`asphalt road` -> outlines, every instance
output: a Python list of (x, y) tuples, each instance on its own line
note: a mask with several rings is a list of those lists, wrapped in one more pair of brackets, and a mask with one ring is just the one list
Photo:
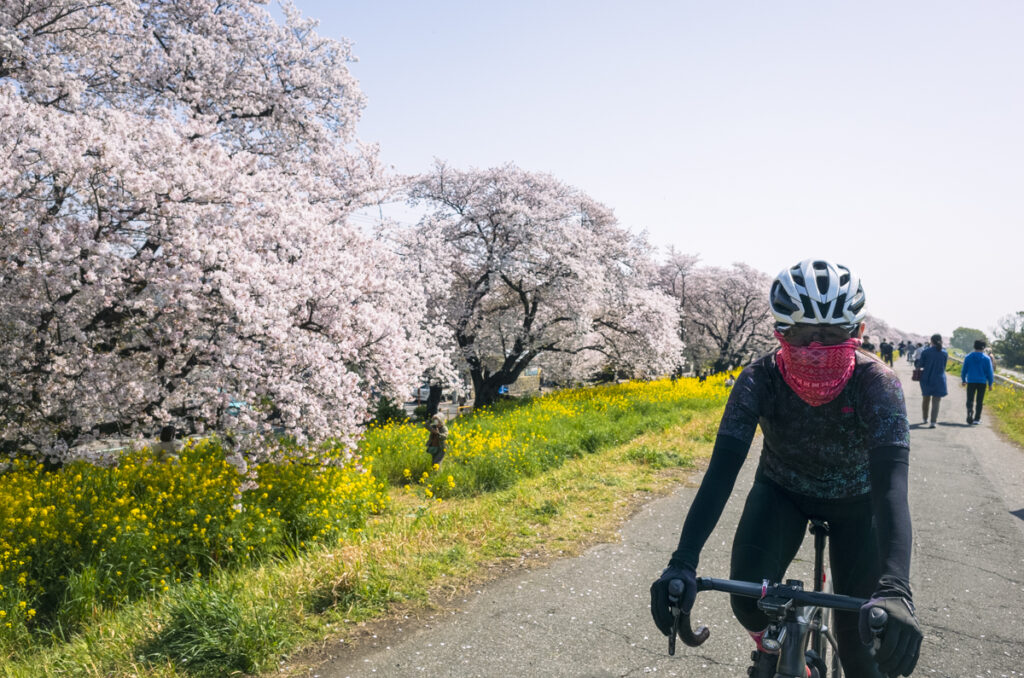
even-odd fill
[[(314, 672), (323, 678), (428, 676), (433, 677), (617, 677), (649, 675), (721, 678), (745, 675), (752, 643), (732, 617), (725, 593), (701, 593), (693, 616), (713, 629), (710, 640), (696, 651), (679, 645), (676, 656), (668, 657), (666, 640), (654, 627), (648, 612), (648, 587), (664, 565), (677, 540), (681, 522), (696, 489), (683, 486), (671, 495), (652, 501), (621, 527), (621, 542), (596, 546), (580, 556), (498, 580), (458, 602), (457, 609), (421, 619), (344, 652)], [(906, 362), (898, 362), (896, 368), (904, 382), (912, 427), (910, 500), (915, 532), (912, 580), (925, 638), (916, 675), (955, 678), (1024, 676), (1024, 451), (996, 436), (986, 417), (978, 427), (965, 425), (965, 394), (956, 378), (950, 378), (950, 395), (944, 399), (936, 429), (920, 427), (921, 397)], [(757, 440), (724, 515), (703, 552), (700, 575), (727, 577), (730, 539), (757, 463)], [(810, 581), (810, 538), (787, 576)]]

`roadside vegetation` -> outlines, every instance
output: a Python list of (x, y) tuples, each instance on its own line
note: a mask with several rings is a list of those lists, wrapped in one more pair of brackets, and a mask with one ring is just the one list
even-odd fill
[(995, 416), (998, 430), (1019, 446), (1024, 447), (1024, 390), (997, 385), (994, 389), (986, 393), (984, 408), (985, 412), (992, 412)]
[[(429, 465), (422, 426), (392, 423), (369, 431), (360, 444), (367, 472), (345, 465), (323, 470), (288, 461), (238, 473), (215, 440), (188, 447), (177, 461), (157, 462), (141, 451), (112, 468), (71, 465), (54, 472), (23, 464), (0, 475), (0, 493), (15, 500), (0, 508), (4, 529), (0, 633), (0, 676), (218, 676), (274, 670), (282, 657), (327, 638), (353, 638), (359, 622), (428, 610), (470, 583), (507, 568), (573, 553), (596, 540), (613, 538), (614, 528), (640, 500), (680, 480), (680, 473), (709, 451), (727, 391), (718, 377), (699, 385), (696, 379), (632, 383), (567, 391), (478, 413), (451, 423), (448, 455), (440, 469)], [(240, 482), (260, 485), (239, 495)]]
[[(1024, 389), (1017, 388), (997, 380), (994, 388), (985, 394), (984, 411), (994, 416), (998, 430), (1019, 446), (1024, 447)], [(960, 378), (962, 359), (956, 358), (948, 361), (946, 371), (950, 376), (951, 381), (948, 387), (953, 388)]]

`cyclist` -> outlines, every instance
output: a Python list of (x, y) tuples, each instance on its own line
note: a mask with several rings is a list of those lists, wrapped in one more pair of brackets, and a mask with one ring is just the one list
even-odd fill
[[(695, 581), (700, 552), (719, 519), (760, 424), (764, 441), (758, 466), (732, 545), (730, 579), (781, 581), (802, 540), (810, 518), (826, 519), (830, 525), (829, 554), (835, 592), (870, 599), (860, 613), (836, 612), (834, 626), (844, 671), (858, 678), (879, 678), (883, 673), (909, 676), (917, 663), (922, 634), (915, 615), (910, 586), (911, 523), (907, 498), (909, 429), (901, 385), (893, 372), (877, 357), (858, 348), (864, 331), (865, 295), (859, 279), (848, 268), (825, 261), (809, 259), (782, 271), (773, 282), (769, 294), (779, 347), (744, 369), (733, 387), (720, 424), (709, 467), (684, 522), (678, 546), (660, 578), (651, 585), (651, 611), (658, 629), (667, 636), (672, 630), (667, 587), (674, 578), (685, 582), (680, 608), (689, 613), (696, 593)], [(777, 659), (760, 643), (769, 622), (752, 598), (731, 597), (732, 610), (757, 645), (748, 675), (773, 677)], [(871, 607), (882, 607), (890, 618), (873, 657), (868, 615)]]

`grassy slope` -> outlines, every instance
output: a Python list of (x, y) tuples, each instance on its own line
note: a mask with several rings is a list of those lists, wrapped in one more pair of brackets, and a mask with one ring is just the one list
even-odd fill
[[(386, 620), (443, 606), (445, 600), (473, 584), (517, 567), (531, 566), (552, 558), (576, 554), (592, 543), (615, 539), (615, 528), (643, 501), (685, 479), (690, 468), (709, 453), (720, 409), (697, 412), (684, 424), (641, 436), (626, 444), (583, 456), (540, 476), (525, 479), (508, 489), (471, 498), (451, 498), (439, 504), (395, 489), (393, 509), (370, 523), (359, 542), (305, 554), (252, 571), (215, 574), (210, 583), (188, 585), (116, 612), (99, 615), (93, 628), (74, 641), (33, 656), (30, 662), (0, 665), (0, 675), (16, 677), (60, 676), (194, 676), (271, 671), (279, 675), (278, 658), (307, 648), (293, 663), (292, 673), (301, 673), (321, 660), (316, 648), (329, 641), (354, 641), (362, 631), (361, 622)], [(202, 633), (211, 623), (219, 628), (215, 636)]]

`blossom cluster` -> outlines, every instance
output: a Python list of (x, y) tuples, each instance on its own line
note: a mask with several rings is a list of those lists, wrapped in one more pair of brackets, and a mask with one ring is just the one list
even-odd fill
[(347, 219), (353, 211), (388, 192), (374, 147), (357, 141), (355, 127), (364, 99), (346, 64), (352, 59), (348, 43), (325, 39), (288, 4), (282, 26), (256, 0), (103, 0), (9, 0), (0, 15), (0, 222), (0, 450), (65, 463), (95, 437), (149, 437), (168, 422), (190, 432), (229, 428), (249, 432), (283, 428), (298, 439), (336, 436), (352, 443), (375, 395), (408, 392), (426, 361), (437, 358), (437, 342), (417, 323), (426, 302), (405, 263)]
[[(14, 646), (18, 636), (41, 624), (69, 631), (88, 619), (93, 610), (164, 590), (176, 582), (207, 575), (214, 567), (236, 566), (323, 542), (332, 542), (362, 528), (370, 514), (383, 510), (388, 501), (383, 486), (372, 476), (371, 460), (364, 459), (362, 470), (350, 462), (314, 466), (295, 453), (284, 453), (276, 463), (267, 462), (250, 469), (253, 481), (239, 475), (216, 439), (187, 444), (176, 459), (158, 462), (148, 450), (127, 455), (109, 469), (78, 461), (52, 471), (33, 461), (17, 460), (0, 478), (0, 576), (0, 646)], [(318, 457), (345, 459), (345, 449), (322, 450)], [(250, 483), (248, 491), (240, 492), (240, 485)]]

